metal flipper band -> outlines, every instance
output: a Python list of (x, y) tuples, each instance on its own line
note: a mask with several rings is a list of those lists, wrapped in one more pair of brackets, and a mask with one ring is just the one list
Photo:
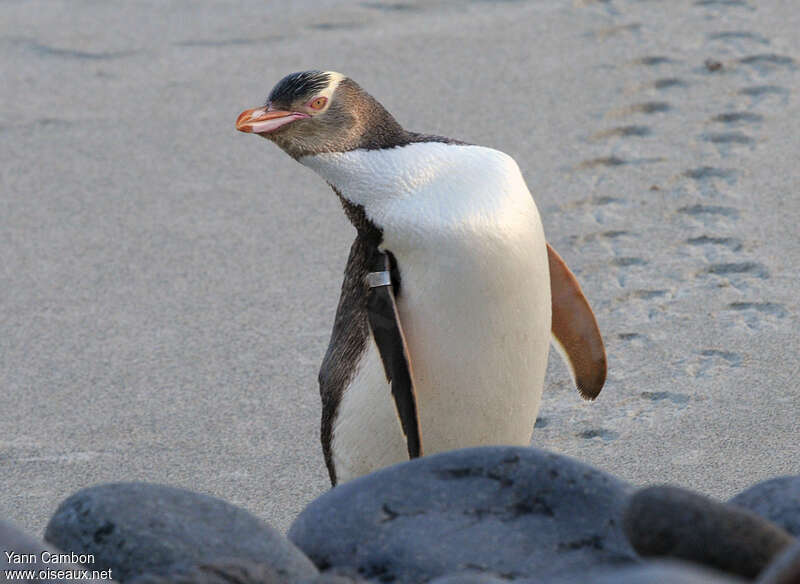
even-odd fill
[(409, 457), (413, 459), (422, 455), (422, 445), (416, 398), (412, 380), (411, 367), (407, 345), (402, 330), (394, 294), (395, 283), (392, 279), (390, 254), (375, 249), (370, 265), (371, 272), (367, 276), (367, 308), (369, 324), (384, 366), (386, 377), (391, 384), (391, 391), (404, 434), (406, 438)]
[(381, 271), (379, 272), (372, 272), (368, 273), (367, 278), (367, 283), (370, 288), (373, 288), (381, 286), (389, 286), (392, 284), (391, 279), (391, 271)]

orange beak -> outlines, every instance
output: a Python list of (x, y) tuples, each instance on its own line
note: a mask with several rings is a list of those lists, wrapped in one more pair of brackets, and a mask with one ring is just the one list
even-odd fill
[(285, 125), (302, 118), (309, 118), (310, 116), (304, 113), (278, 110), (270, 111), (263, 107), (244, 111), (238, 117), (236, 123), (237, 130), (248, 133), (267, 134)]

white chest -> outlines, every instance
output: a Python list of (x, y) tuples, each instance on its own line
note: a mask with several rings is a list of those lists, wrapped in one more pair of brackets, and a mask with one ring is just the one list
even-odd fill
[[(423, 143), (387, 150), (328, 154), (302, 159), (352, 202), (363, 206), (368, 217), (383, 230), (383, 247), (395, 254), (403, 281), (397, 304), (409, 347), (425, 454), (480, 444), (528, 444), (539, 405), (550, 339), (550, 286), (545, 241), (539, 214), (515, 162), (508, 155), (486, 148), (435, 143)], [(403, 459), (405, 454), (388, 387), (375, 371), (380, 365), (372, 346), (343, 399), (334, 433), (334, 458), (359, 461), (349, 474), (356, 475)], [(377, 449), (375, 440), (389, 440)], [(336, 466), (343, 481), (349, 477)]]

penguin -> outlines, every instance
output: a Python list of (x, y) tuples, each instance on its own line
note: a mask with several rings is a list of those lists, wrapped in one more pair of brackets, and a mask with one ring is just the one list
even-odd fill
[(593, 401), (603, 387), (607, 370), (605, 348), (594, 314), (574, 275), (546, 240), (538, 209), (514, 158), (497, 150), (444, 137), (406, 131), (378, 101), (351, 79), (337, 72), (312, 70), (288, 74), (273, 87), (264, 106), (240, 113), (236, 128), (270, 140), (298, 162), (318, 173), (332, 188), (357, 233), (348, 257), (330, 342), (318, 375), (322, 404), (321, 443), (332, 486), (419, 455), (481, 445), (529, 445), (542, 394), (551, 340), (562, 355), (581, 397)]

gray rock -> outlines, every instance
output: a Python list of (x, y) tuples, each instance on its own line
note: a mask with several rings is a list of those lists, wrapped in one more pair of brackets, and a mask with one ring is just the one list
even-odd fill
[(561, 579), (544, 582), (538, 582), (534, 584), (740, 584), (746, 581), (734, 577), (691, 564), (673, 561), (659, 561), (636, 566), (624, 567), (619, 569), (598, 571), (588, 571), (572, 574)]
[(230, 561), (198, 565), (187, 571), (182, 571), (163, 575), (147, 574), (134, 578), (128, 584), (361, 584), (366, 582), (358, 577), (357, 573), (343, 569), (325, 572), (309, 579), (293, 579), (279, 573), (269, 565), (256, 563), (245, 560), (230, 560)]
[(367, 581), (360, 578), (355, 568), (345, 567), (334, 568), (321, 573), (317, 577), (312, 580), (305, 581), (301, 584), (365, 584)]
[(340, 575), (333, 573), (323, 573), (313, 580), (304, 582), (303, 584), (360, 584), (368, 582), (358, 577), (351, 577)]
[(288, 584), (292, 581), (285, 575), (281, 575), (273, 568), (266, 564), (260, 564), (244, 560), (231, 560), (231, 561), (198, 565), (186, 571), (181, 571), (165, 575), (147, 574), (132, 579), (130, 584)]
[(761, 573), (756, 584), (800, 584), (800, 542), (799, 542), (786, 549)]
[[(110, 577), (106, 579), (91, 579), (91, 571), (100, 569), (93, 565), (89, 558), (73, 558), (77, 560), (86, 561), (86, 566), (68, 562), (52, 562), (53, 557), (60, 559), (61, 552), (28, 535), (9, 522), (0, 520), (0, 574), (4, 581), (12, 579), (6, 574), (6, 570), (35, 571), (33, 577), (25, 577), (24, 582), (37, 582), (41, 584), (63, 584), (67, 579), (66, 574), (58, 574), (59, 571), (69, 572), (69, 580), (75, 582), (113, 584), (113, 574), (102, 574)], [(84, 579), (84, 570), (89, 571)], [(42, 574), (42, 569), (48, 572)]]
[(119, 483), (96, 486), (79, 491), (61, 504), (47, 526), (45, 539), (64, 550), (95, 554), (97, 566), (112, 569), (117, 580), (125, 581), (142, 574), (162, 575), (188, 570), (199, 564), (211, 564), (234, 559), (269, 564), (279, 575), (295, 579), (316, 577), (317, 571), (308, 559), (280, 533), (246, 511), (219, 499), (178, 488), (146, 483)]
[(751, 579), (756, 577), (778, 553), (794, 541), (788, 533), (778, 526), (749, 511), (721, 503), (685, 489), (665, 486), (643, 489), (633, 496), (625, 513), (624, 525), (626, 533), (636, 551), (643, 556), (671, 557), (706, 565)]
[(506, 580), (483, 573), (479, 572), (457, 572), (443, 576), (429, 582), (429, 584), (504, 584)]
[(315, 580), (304, 581), (303, 584), (366, 584), (367, 581), (357, 576), (348, 576), (335, 573), (329, 573), (325, 572), (320, 574)]
[(570, 569), (587, 569), (606, 564), (638, 562), (618, 523), (632, 487), (616, 478), (570, 458), (527, 447), (483, 447), (437, 454), (390, 467), (341, 485), (316, 499), (297, 517), (288, 535), (321, 568), (352, 565), (366, 579), (399, 582), (419, 582), (461, 571), (475, 571), (509, 580), (533, 576), (541, 578)]
[(779, 477), (758, 483), (732, 498), (728, 503), (748, 509), (777, 524), (796, 537), (800, 537), (800, 475)]

